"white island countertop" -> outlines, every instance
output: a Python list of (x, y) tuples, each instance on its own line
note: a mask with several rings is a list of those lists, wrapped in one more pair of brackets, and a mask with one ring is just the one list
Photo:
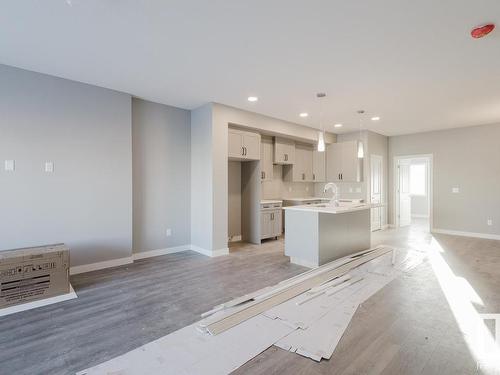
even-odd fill
[(383, 206), (383, 204), (359, 204), (347, 206), (335, 206), (326, 203), (322, 204), (308, 205), (294, 206), (284, 207), (285, 210), (301, 211), (316, 212), (320, 213), (337, 214), (345, 213), (364, 210)]

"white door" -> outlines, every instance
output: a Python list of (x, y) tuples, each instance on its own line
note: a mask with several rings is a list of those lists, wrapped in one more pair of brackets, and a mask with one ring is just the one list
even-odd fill
[[(378, 155), (371, 155), (371, 204), (378, 204), (382, 203), (382, 161), (382, 157)], [(382, 227), (382, 207), (371, 208), (371, 227), (372, 231), (380, 230)]]
[(398, 206), (399, 212), (398, 211), (399, 219), (399, 226), (407, 226), (411, 224), (411, 208), (410, 185), (410, 159), (401, 159), (398, 164), (399, 181), (398, 188), (399, 202)]

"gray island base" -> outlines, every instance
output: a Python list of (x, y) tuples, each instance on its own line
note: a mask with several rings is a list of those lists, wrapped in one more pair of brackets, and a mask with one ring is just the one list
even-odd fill
[(298, 206), (285, 208), (285, 255), (289, 256), (291, 263), (313, 268), (345, 256), (370, 248), (371, 235), (370, 222), (370, 205), (365, 205), (354, 208), (338, 208), (325, 205), (316, 206)]

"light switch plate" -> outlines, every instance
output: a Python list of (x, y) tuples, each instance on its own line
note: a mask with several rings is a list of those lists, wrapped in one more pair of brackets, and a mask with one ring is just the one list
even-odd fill
[(172, 231), (169, 227), (166, 231), (166, 236), (169, 237), (172, 235)]
[(4, 167), (5, 171), (9, 172), (13, 172), (15, 169), (15, 161), (13, 160), (5, 160)]
[(50, 173), (54, 172), (54, 163), (52, 162), (45, 162), (45, 172)]
[(492, 219), (488, 219), (487, 221), (487, 225), (490, 226), (494, 225), (493, 224), (493, 223)]
[(452, 193), (459, 193), (459, 187), (452, 187)]

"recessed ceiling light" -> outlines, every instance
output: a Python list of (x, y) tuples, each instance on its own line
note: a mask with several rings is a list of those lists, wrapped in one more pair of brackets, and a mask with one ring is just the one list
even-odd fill
[(376, 116), (375, 116), (370, 119), (373, 121), (379, 121), (380, 119), (380, 117)]
[(334, 125), (335, 128), (339, 128), (343, 126), (343, 124), (339, 123), (335, 124)]
[(304, 118), (307, 117), (308, 117), (308, 113), (304, 112), (302, 113), (300, 113), (299, 116)]
[(258, 101), (258, 97), (253, 96), (249, 96), (248, 99), (249, 102), (256, 102)]

